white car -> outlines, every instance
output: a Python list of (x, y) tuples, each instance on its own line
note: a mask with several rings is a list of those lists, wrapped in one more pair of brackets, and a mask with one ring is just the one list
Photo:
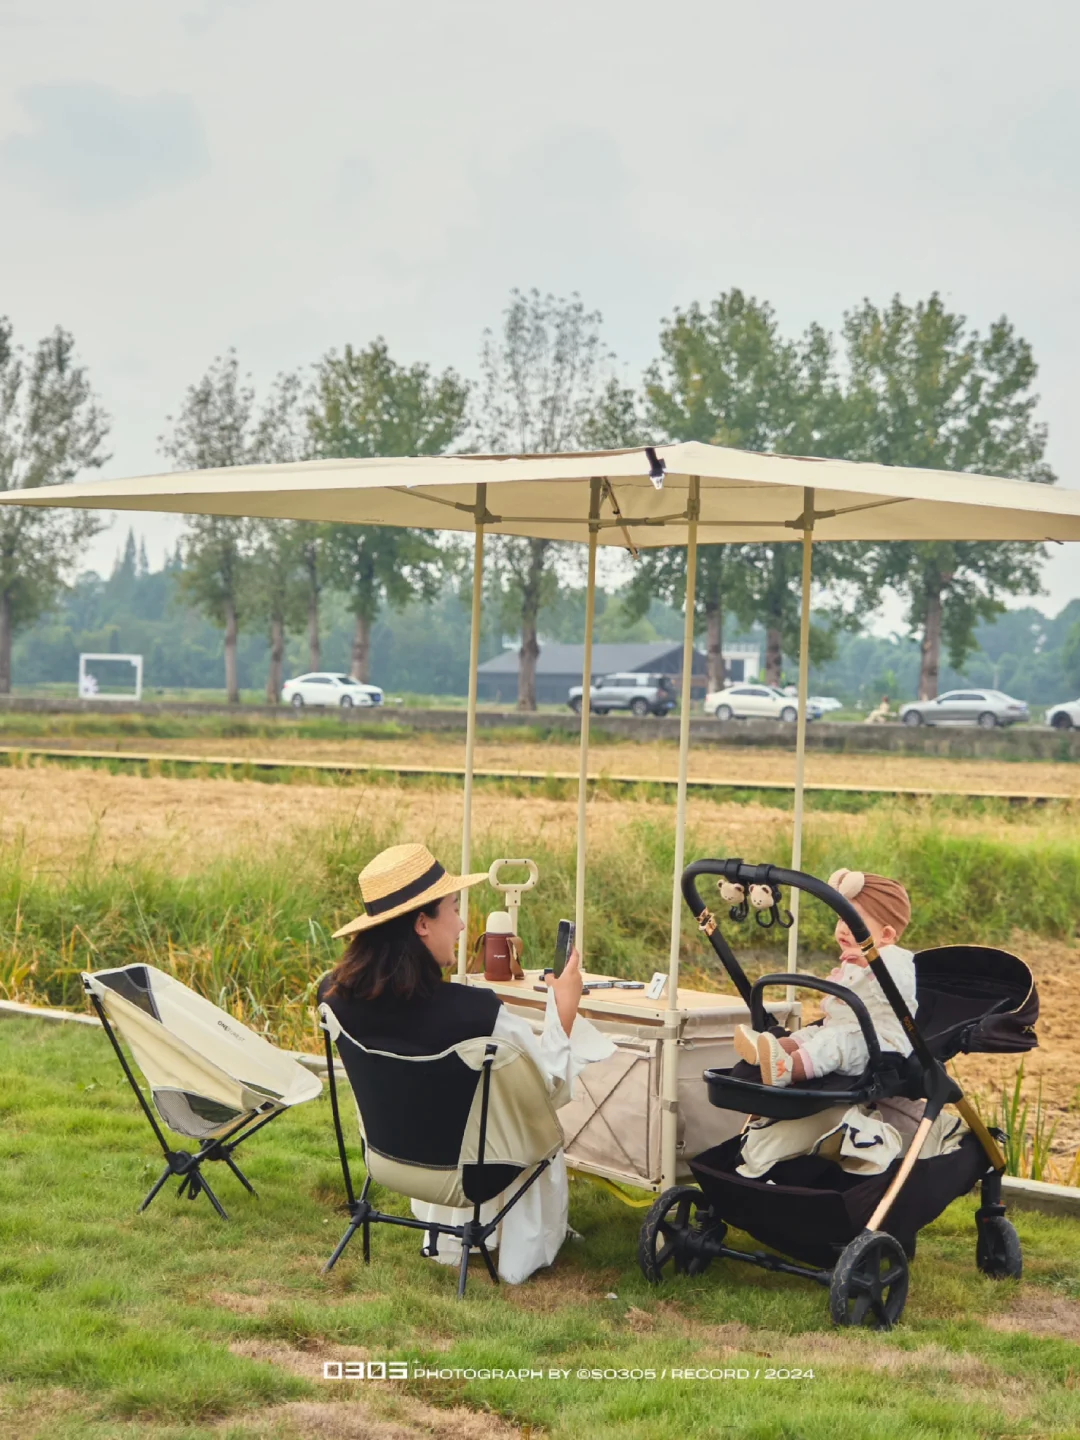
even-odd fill
[[(707, 694), (704, 703), (704, 713), (721, 721), (746, 718), (769, 718), (794, 723), (797, 717), (797, 701), (776, 688), (760, 684), (740, 684)], [(807, 714), (809, 719), (820, 719), (821, 711), (814, 700), (809, 700)]]
[(838, 698), (830, 696), (820, 697), (810, 696), (809, 701), (811, 706), (816, 705), (822, 714), (832, 711), (841, 710), (844, 708), (844, 702)]
[(381, 688), (357, 681), (347, 674), (327, 672), (312, 672), (284, 682), (282, 693), (282, 701), (300, 709), (304, 705), (343, 708), (383, 705), (384, 694)]
[(1046, 723), (1054, 728), (1059, 730), (1080, 729), (1080, 700), (1070, 702), (1065, 702), (1054, 706), (1046, 711)]

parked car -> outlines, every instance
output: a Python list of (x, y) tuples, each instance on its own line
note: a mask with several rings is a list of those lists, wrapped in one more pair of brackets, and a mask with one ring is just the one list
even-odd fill
[(282, 701), (298, 708), (306, 705), (345, 708), (380, 705), (384, 702), (384, 694), (381, 688), (360, 682), (345, 674), (326, 672), (314, 672), (286, 681), (282, 690)]
[(809, 702), (812, 706), (816, 705), (821, 713), (823, 714), (833, 711), (844, 709), (844, 702), (836, 697), (829, 696), (819, 697), (811, 696)]
[[(638, 716), (652, 715), (663, 716), (675, 707), (676, 698), (671, 681), (665, 675), (632, 672), (614, 674), (599, 678), (590, 688), (590, 703), (592, 712), (602, 716), (612, 710), (625, 709)], [(568, 693), (568, 703), (573, 712), (581, 714), (583, 686), (573, 686)]]
[(904, 724), (911, 726), (926, 724), (974, 724), (987, 729), (1028, 721), (1030, 717), (1029, 707), (1025, 703), (996, 690), (970, 690), (951, 691), (932, 700), (909, 703), (900, 708), (900, 718)]
[(1064, 702), (1047, 710), (1046, 715), (1046, 723), (1056, 729), (1063, 730), (1068, 730), (1072, 728), (1080, 728), (1080, 700), (1070, 702)]
[[(723, 721), (747, 718), (769, 718), (794, 723), (797, 718), (797, 698), (793, 699), (777, 688), (760, 684), (744, 684), (731, 686), (707, 694), (704, 703), (705, 714)], [(819, 719), (822, 712), (815, 700), (808, 700), (807, 719)]]

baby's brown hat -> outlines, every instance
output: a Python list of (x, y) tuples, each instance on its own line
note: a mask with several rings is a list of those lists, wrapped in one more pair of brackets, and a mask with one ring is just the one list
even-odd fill
[(899, 939), (911, 920), (911, 903), (906, 890), (898, 882), (875, 874), (841, 868), (831, 875), (828, 883), (847, 898), (857, 903), (858, 907), (882, 926), (890, 925)]

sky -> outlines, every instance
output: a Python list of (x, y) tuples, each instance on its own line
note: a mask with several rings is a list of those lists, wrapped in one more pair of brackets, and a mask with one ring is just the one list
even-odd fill
[[(901, 8), (843, 0), (746, 5), (745, 0), (582, 0), (371, 3), (280, 0), (0, 0), (0, 307), (28, 346), (59, 323), (71, 331), (113, 425), (105, 478), (166, 470), (157, 441), (190, 385), (231, 345), (261, 392), (279, 371), (305, 367), (330, 348), (385, 337), (395, 358), (475, 374), (482, 329), (497, 326), (512, 287), (579, 295), (599, 311), (625, 381), (634, 383), (655, 354), (661, 318), (734, 286), (773, 304), (783, 330), (794, 335), (815, 320), (833, 329), (862, 298), (918, 300), (937, 290), (980, 331), (1004, 313), (1034, 348), (1049, 458), (1063, 485), (1080, 486), (1079, 92), (1074, 82), (1080, 6), (1053, 0), (911, 0)], [(1080, 591), (1076, 563), (1060, 550), (1047, 568), (1043, 607), (1054, 612)], [(181, 530), (178, 519), (138, 519), (155, 567)], [(87, 564), (108, 570), (131, 521), (124, 516), (87, 551)]]

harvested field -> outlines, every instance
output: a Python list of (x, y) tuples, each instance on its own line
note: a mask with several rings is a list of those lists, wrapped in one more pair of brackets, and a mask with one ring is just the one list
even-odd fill
[[(453, 851), (460, 842), (462, 803), (459, 787), (424, 787), (386, 783), (260, 785), (256, 782), (117, 775), (40, 763), (25, 769), (0, 769), (0, 845), (19, 844), (30, 860), (62, 868), (92, 848), (99, 861), (150, 860), (177, 874), (226, 855), (289, 839), (309, 828), (346, 823), (360, 815), (367, 827), (381, 831), (392, 824)], [(687, 822), (699, 840), (723, 853), (763, 854), (790, 832), (790, 812), (767, 804), (726, 804), (690, 796)], [(513, 836), (517, 845), (572, 840), (576, 823), (576, 802), (531, 795), (512, 799), (481, 789), (474, 794), (474, 831), (478, 839), (492, 833)], [(671, 806), (657, 801), (612, 799), (600, 793), (590, 800), (590, 845), (600, 851), (620, 843), (626, 823), (652, 820), (669, 828), (673, 823)], [(880, 828), (880, 815), (821, 812), (807, 820), (807, 835), (832, 836), (857, 848), (860, 836)], [(1025, 812), (1009, 818), (1009, 836), (1018, 843), (1075, 832), (1075, 824), (1067, 817)], [(935, 818), (935, 827), (955, 836), (985, 834), (986, 817), (958, 815)]]
[[(347, 823), (359, 814), (365, 826), (382, 832), (392, 825), (419, 836), (451, 856), (460, 845), (461, 789), (405, 787), (383, 784), (267, 786), (248, 781), (148, 778), (42, 765), (23, 770), (0, 769), (0, 845), (19, 844), (31, 862), (61, 869), (77, 863), (91, 848), (99, 861), (109, 864), (137, 859), (180, 873), (223, 857), (294, 838), (306, 829)], [(481, 790), (473, 796), (474, 829), (478, 838), (493, 834), (512, 835), (518, 847), (573, 837), (577, 810), (573, 802), (533, 797), (512, 800)], [(771, 842), (778, 826), (791, 825), (784, 811), (766, 806), (721, 805), (692, 799), (689, 805), (690, 823), (715, 842), (749, 853)], [(671, 826), (671, 807), (657, 802), (618, 801), (599, 796), (589, 803), (594, 818), (589, 841), (599, 849), (618, 840), (625, 821), (650, 819)], [(858, 817), (829, 816), (846, 830)]]
[[(26, 739), (27, 746), (208, 756), (355, 763), (429, 765), (434, 769), (461, 767), (464, 763), (464, 737), (454, 733), (399, 737), (326, 740), (296, 736), (145, 738)], [(807, 782), (816, 785), (861, 786), (1080, 797), (1080, 766), (1054, 763), (962, 760), (896, 755), (836, 755), (810, 751), (807, 756)], [(690, 750), (690, 777), (739, 784), (794, 784), (794, 754), (781, 750), (747, 750), (709, 746)], [(494, 739), (479, 733), (476, 745), (476, 768), (577, 774), (577, 742)], [(669, 741), (602, 743), (590, 752), (590, 774), (676, 779), (678, 751)], [(4, 745), (18, 745), (18, 736), (4, 734)]]

